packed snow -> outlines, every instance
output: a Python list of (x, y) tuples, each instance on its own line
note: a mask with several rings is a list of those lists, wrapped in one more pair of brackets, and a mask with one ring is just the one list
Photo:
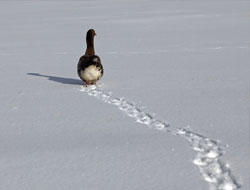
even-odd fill
[[(7, 190), (81, 190), (110, 190), (114, 189), (129, 190), (191, 190), (218, 190), (249, 189), (249, 66), (250, 54), (249, 1), (225, 0), (154, 1), (146, 0), (133, 1), (129, 0), (107, 0), (103, 1), (0, 1), (0, 83), (1, 87), (0, 100), (0, 189)], [(77, 75), (76, 66), (79, 58), (84, 54), (86, 46), (85, 39), (86, 31), (93, 27), (97, 34), (95, 38), (95, 51), (101, 58), (104, 68), (104, 75), (97, 85), (85, 87)]]

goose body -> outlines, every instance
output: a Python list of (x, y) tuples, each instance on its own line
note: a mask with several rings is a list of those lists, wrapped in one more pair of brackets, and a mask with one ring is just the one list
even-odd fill
[(78, 63), (77, 67), (77, 71), (78, 75), (84, 82), (86, 86), (96, 84), (96, 83), (103, 75), (103, 67), (101, 63), (101, 60), (99, 56), (95, 55), (94, 44), (94, 37), (96, 34), (94, 30), (93, 29), (89, 29), (86, 36), (87, 48), (85, 54), (86, 55), (81, 56)]

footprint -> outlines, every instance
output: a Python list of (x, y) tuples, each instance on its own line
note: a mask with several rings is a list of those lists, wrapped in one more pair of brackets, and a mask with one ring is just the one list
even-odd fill
[(219, 141), (213, 140), (203, 135), (194, 132), (188, 127), (181, 128), (177, 128), (172, 126), (168, 123), (164, 121), (157, 119), (154, 114), (148, 113), (135, 104), (128, 101), (122, 98), (117, 97), (113, 96), (111, 92), (107, 93), (102, 90), (98, 87), (94, 86), (88, 87), (82, 87), (81, 91), (86, 92), (88, 95), (93, 96), (102, 101), (106, 103), (111, 104), (115, 106), (129, 117), (134, 119), (137, 122), (145, 125), (149, 127), (157, 130), (164, 131), (168, 132), (186, 139), (190, 144), (191, 148), (196, 152), (196, 156), (194, 160), (193, 159), (193, 164), (197, 166), (204, 180), (210, 184), (210, 190), (232, 190), (239, 189), (241, 186), (237, 181), (231, 171), (230, 166), (222, 162), (220, 158), (224, 155), (226, 146), (221, 144)]

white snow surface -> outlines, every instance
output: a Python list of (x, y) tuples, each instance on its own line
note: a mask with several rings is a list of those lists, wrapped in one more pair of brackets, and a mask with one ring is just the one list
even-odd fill
[[(225, 0), (190, 0), (184, 1), (160, 0), (118, 1), (107, 0), (103, 1), (0, 1), (0, 86), (0, 190), (97, 190), (101, 189), (106, 190), (182, 190), (249, 189), (249, 66), (250, 56), (249, 1)], [(95, 38), (95, 51), (101, 57), (105, 74), (97, 86), (84, 87), (77, 76), (76, 67), (79, 58), (85, 51), (85, 34), (89, 28), (94, 28), (97, 34)]]

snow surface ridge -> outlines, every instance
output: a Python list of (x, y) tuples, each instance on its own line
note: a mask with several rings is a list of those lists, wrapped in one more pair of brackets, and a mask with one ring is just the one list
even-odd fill
[(143, 124), (147, 126), (164, 132), (168, 132), (174, 135), (177, 135), (184, 138), (188, 140), (192, 148), (196, 153), (196, 157), (192, 163), (198, 167), (204, 180), (210, 184), (210, 190), (230, 190), (239, 189), (241, 186), (233, 175), (229, 165), (222, 162), (220, 158), (222, 157), (225, 152), (226, 146), (221, 144), (218, 140), (213, 140), (207, 137), (194, 132), (188, 127), (182, 128), (173, 127), (172, 125), (156, 118), (153, 114), (145, 112), (139, 107), (135, 104), (128, 101), (122, 98), (116, 97), (112, 95), (112, 92), (105, 92), (98, 87), (94, 86), (87, 87), (82, 87), (80, 91), (87, 92), (88, 95), (93, 96), (102, 101), (116, 106), (127, 115), (132, 118), (133, 118), (139, 123)]

